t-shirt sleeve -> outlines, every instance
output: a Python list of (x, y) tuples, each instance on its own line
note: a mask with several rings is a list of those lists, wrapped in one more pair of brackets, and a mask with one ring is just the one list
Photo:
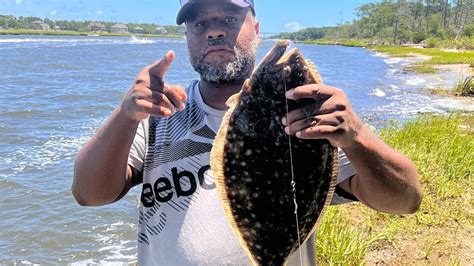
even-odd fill
[(137, 170), (142, 172), (143, 164), (147, 148), (148, 138), (148, 119), (144, 119), (146, 120), (142, 120), (137, 129), (137, 131), (129, 153), (128, 160), (128, 164)]
[[(355, 175), (356, 173), (349, 160), (343, 150), (339, 148), (338, 150), (339, 156), (339, 173), (337, 179), (337, 184), (339, 184)], [(352, 202), (358, 199), (348, 193), (337, 187), (331, 202), (331, 205), (335, 205)]]

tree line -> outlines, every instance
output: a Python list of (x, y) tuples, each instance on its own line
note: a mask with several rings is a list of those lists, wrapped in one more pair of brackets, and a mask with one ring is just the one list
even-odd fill
[(356, 9), (357, 20), (333, 27), (306, 28), (300, 31), (291, 33), (282, 33), (277, 37), (295, 40), (338, 39), (370, 39), (376, 42), (396, 44), (407, 43), (419, 43), (429, 38), (450, 39), (457, 39), (461, 37), (474, 37), (474, 0), (399, 0), (395, 1), (391, 0), (384, 0), (380, 2), (365, 4)]
[[(47, 24), (52, 28), (55, 26), (59, 26), (61, 30), (70, 31), (80, 31), (84, 32), (88, 31), (88, 26), (92, 23), (99, 23), (105, 26), (106, 31), (110, 31), (111, 27), (120, 22), (100, 21), (86, 21), (64, 20), (52, 20), (47, 18), (43, 19), (38, 17), (17, 17), (10, 15), (0, 15), (0, 27), (7, 29), (33, 29), (33, 21), (41, 21)], [(159, 25), (152, 23), (123, 23), (131, 32), (134, 28), (138, 27), (142, 28), (146, 34), (154, 34), (157, 27), (161, 26)], [(166, 28), (168, 34), (182, 34), (183, 30), (182, 26), (164, 25), (160, 27)]]

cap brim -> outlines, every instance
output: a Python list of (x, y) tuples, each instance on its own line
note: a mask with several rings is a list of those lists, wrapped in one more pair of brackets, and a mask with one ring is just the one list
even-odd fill
[(177, 25), (180, 25), (185, 22), (186, 18), (188, 13), (191, 8), (195, 3), (191, 2), (188, 2), (180, 9), (177, 15), (176, 21)]
[[(176, 21), (177, 25), (180, 25), (185, 22), (187, 17), (188, 17), (188, 13), (196, 3), (196, 1), (193, 1), (191, 0), (183, 6), (182, 6), (177, 15)], [(246, 3), (245, 1), (239, 0), (230, 0), (232, 1), (228, 1), (228, 2), (241, 7), (250, 7), (250, 4)], [(252, 10), (254, 13), (253, 9)]]

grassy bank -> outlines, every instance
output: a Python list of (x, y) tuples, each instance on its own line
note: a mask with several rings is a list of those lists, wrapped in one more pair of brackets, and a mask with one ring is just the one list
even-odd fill
[(426, 46), (429, 48), (446, 48), (459, 49), (474, 50), (474, 36), (472, 37), (462, 37), (455, 39), (448, 39), (430, 38), (426, 40)]
[(452, 64), (467, 64), (474, 68), (474, 51), (463, 51), (455, 52), (442, 50), (435, 48), (420, 48), (396, 46), (373, 46), (369, 49), (379, 52), (387, 54), (391, 56), (400, 57), (410, 57), (414, 56), (421, 55), (429, 57), (429, 59), (425, 61), (415, 63), (410, 65), (406, 67), (406, 70), (421, 73), (436, 73), (437, 71), (434, 67), (435, 65)]
[(373, 46), (369, 48), (379, 52), (385, 53), (391, 56), (402, 57), (408, 57), (419, 54), (431, 57), (432, 58), (419, 64), (423, 65), (450, 64), (468, 64), (474, 67), (474, 51), (466, 51), (454, 52), (446, 51), (434, 48), (419, 48), (396, 46)]
[[(474, 48), (474, 38), (462, 38), (459, 40), (439, 40), (431, 39), (426, 42), (431, 47), (439, 47), (437, 48), (420, 48), (407, 46), (391, 45), (372, 45), (369, 40), (335, 39), (322, 39), (301, 41), (300, 43), (308, 44), (329, 45), (337, 45), (353, 47), (361, 47), (369, 49), (396, 57), (411, 57), (419, 55), (426, 56), (430, 58), (426, 61), (415, 63), (406, 67), (406, 71), (411, 71), (419, 73), (435, 73), (438, 71), (432, 66), (436, 65), (449, 64), (467, 64), (474, 68), (474, 52), (472, 49)], [(449, 48), (447, 47), (463, 48), (472, 50), (451, 51), (444, 50), (439, 48)]]
[(183, 35), (176, 35), (168, 34), (164, 35), (152, 34), (134, 34), (130, 33), (126, 34), (111, 33), (105, 32), (90, 32), (68, 31), (43, 31), (35, 30), (21, 29), (23, 30), (17, 29), (9, 29), (7, 30), (0, 30), (0, 35), (40, 35), (63, 36), (86, 36), (90, 35), (109, 36), (115, 36), (119, 37), (122, 36), (129, 37), (133, 36), (140, 37), (168, 38), (183, 38)]
[(329, 45), (338, 45), (352, 47), (366, 47), (368, 46), (367, 42), (366, 42), (362, 40), (349, 40), (345, 39), (339, 40), (319, 39), (317, 40), (309, 40), (303, 41), (300, 43), (309, 44)]
[[(390, 42), (370, 39), (316, 39), (314, 40), (295, 41), (307, 44), (334, 45), (350, 46), (357, 47), (375, 47), (380, 45), (389, 44), (386, 46), (399, 47), (404, 45), (389, 45)], [(470, 50), (474, 50), (474, 37), (463, 37), (456, 39), (448, 39), (430, 38), (426, 40), (424, 44), (425, 48), (450, 49)]]
[(432, 57), (428, 60), (415, 65), (413, 70), (427, 71), (431, 72), (429, 65), (448, 64), (468, 64), (474, 67), (474, 51), (470, 50), (456, 52), (443, 50), (436, 48), (418, 48), (405, 46), (387, 45), (371, 45), (362, 40), (331, 40), (322, 39), (318, 40), (304, 41), (301, 43), (308, 44), (333, 45), (337, 45), (357, 47), (365, 47), (375, 51), (387, 54), (391, 56), (400, 57), (411, 57), (417, 55), (422, 55)]
[(471, 77), (467, 77), (465, 80), (458, 83), (455, 88), (454, 91), (455, 96), (467, 96), (474, 97), (474, 76), (469, 76)]
[(445, 116), (423, 115), (419, 119), (400, 128), (396, 125), (382, 131), (380, 136), (392, 146), (412, 159), (416, 165), (420, 176), (424, 193), (424, 199), (420, 209), (415, 215), (391, 215), (375, 212), (358, 203), (330, 208), (318, 233), (317, 246), (318, 261), (322, 264), (360, 265), (365, 263), (374, 264), (401, 264), (472, 265), (474, 261), (474, 250), (472, 244), (474, 240), (474, 204), (473, 200), (474, 190), (472, 183), (474, 179), (474, 113), (467, 114), (453, 114)]

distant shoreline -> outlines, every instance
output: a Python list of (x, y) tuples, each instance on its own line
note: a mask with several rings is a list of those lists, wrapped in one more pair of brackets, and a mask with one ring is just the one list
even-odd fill
[[(355, 40), (325, 40), (295, 41), (297, 43), (305, 44), (328, 45), (336, 45), (350, 47), (357, 47), (385, 54), (391, 57), (397, 57), (418, 59), (404, 68), (405, 71), (414, 72), (420, 74), (430, 74), (434, 75), (441, 74), (440, 71), (443, 72), (463, 73), (464, 77), (474, 76), (474, 50), (468, 50), (445, 49), (433, 48), (424, 48), (417, 46), (385, 45), (372, 45)], [(46, 31), (23, 29), (25, 30), (10, 30), (0, 30), (0, 35), (22, 36), (26, 35), (47, 36), (78, 36), (101, 37), (125, 37), (183, 39), (186, 35), (170, 34), (161, 35), (157, 34), (140, 34), (130, 33), (124, 34), (104, 32), (57, 31), (50, 30)], [(442, 88), (430, 89), (428, 91), (433, 94), (440, 94), (454, 96), (456, 85)], [(470, 93), (470, 97), (472, 97), (472, 88)]]
[(472, 78), (474, 75), (474, 50), (470, 49), (452, 49), (430, 48), (425, 48), (419, 45), (372, 45), (359, 40), (348, 40), (344, 39), (338, 40), (320, 39), (318, 40), (296, 41), (297, 43), (323, 45), (333, 45), (362, 48), (381, 53), (393, 58), (412, 58), (414, 61), (405, 67), (404, 71), (414, 72), (420, 75), (432, 75), (441, 76), (447, 73), (461, 73), (462, 79), (455, 84), (450, 84), (447, 82), (441, 88), (427, 89), (430, 93), (458, 97), (468, 97), (472, 99), (473, 95), (472, 82)]
[(119, 33), (99, 32), (91, 32), (69, 31), (59, 31), (47, 30), (49, 31), (31, 30), (26, 29), (24, 30), (20, 30), (14, 29), (16, 30), (7, 29), (9, 30), (0, 30), (0, 35), (33, 35), (56, 36), (79, 36), (102, 37), (133, 37), (131, 36), (140, 37), (167, 38), (180, 39), (184, 38), (184, 35), (170, 34), (145, 34), (131, 33), (123, 34)]

